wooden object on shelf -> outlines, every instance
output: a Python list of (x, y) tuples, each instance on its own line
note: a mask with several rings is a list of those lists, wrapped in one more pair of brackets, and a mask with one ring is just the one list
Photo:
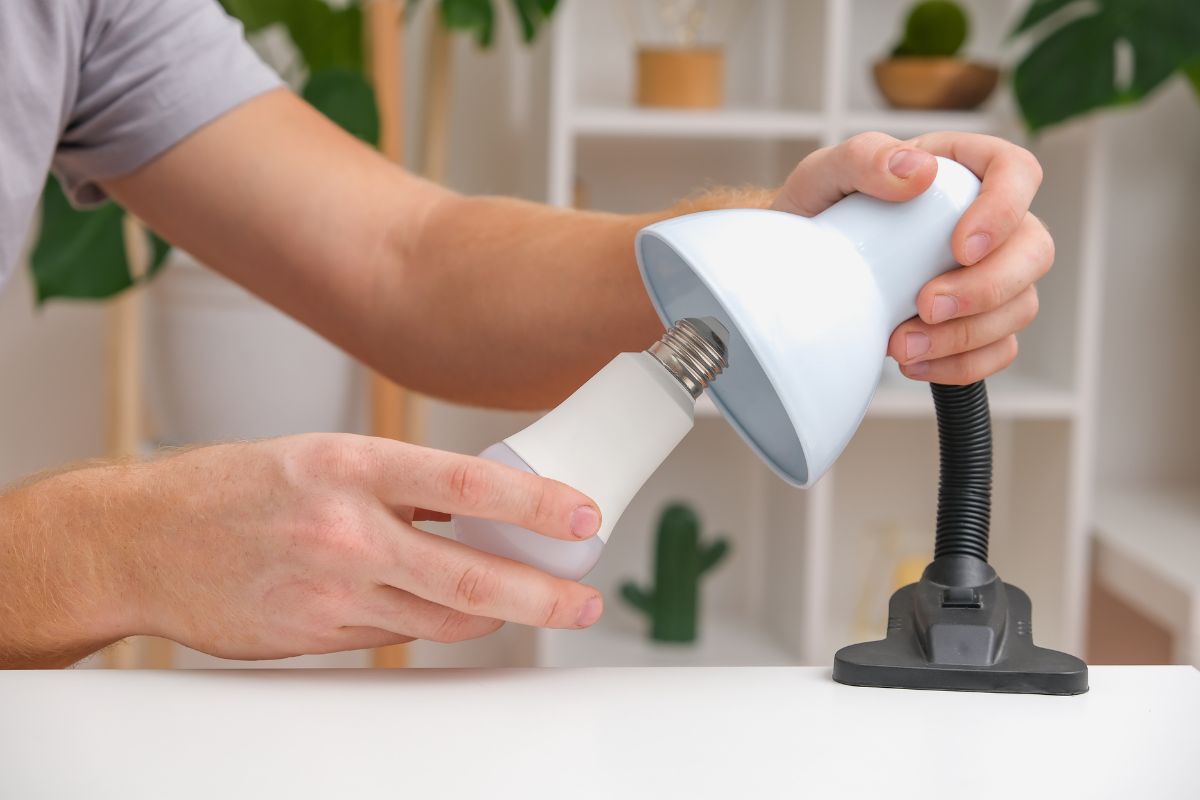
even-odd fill
[(996, 67), (952, 57), (899, 57), (879, 61), (874, 65), (873, 72), (878, 89), (888, 103), (897, 108), (917, 110), (968, 110), (976, 108), (986, 101), (997, 85), (1000, 73)]
[(724, 97), (724, 53), (722, 48), (713, 46), (701, 47), (680, 48), (641, 47), (637, 54), (637, 102), (639, 106), (694, 109), (708, 109), (721, 107)]
[[(401, 79), (403, 59), (403, 3), (398, 0), (374, 0), (366, 5), (367, 40), (371, 61), (371, 71), (381, 123), (380, 147), (385, 157), (396, 163), (403, 163), (403, 84)], [(406, 422), (408, 396), (405, 390), (381, 375), (373, 373), (371, 377), (371, 435), (404, 440), (408, 432)], [(402, 667), (407, 665), (407, 653), (402, 645), (374, 649), (371, 662), (377, 667)]]

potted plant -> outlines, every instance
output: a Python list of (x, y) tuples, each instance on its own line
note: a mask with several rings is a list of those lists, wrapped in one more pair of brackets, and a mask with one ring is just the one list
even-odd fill
[(710, 25), (711, 7), (701, 0), (650, 0), (644, 11), (650, 11), (650, 19), (643, 32), (637, 22), (646, 15), (634, 17), (632, 35), (637, 42), (636, 99), (638, 105), (648, 107), (702, 109), (715, 108), (723, 105), (724, 85), (724, 52), (720, 45), (707, 42), (705, 32)]
[(907, 18), (902, 39), (893, 49), (890, 57), (874, 64), (874, 77), (881, 94), (894, 107), (906, 109), (963, 110), (978, 107), (990, 96), (998, 81), (999, 72), (996, 67), (967, 60), (957, 56), (970, 34), (967, 13), (953, 0), (925, 0), (912, 7)]

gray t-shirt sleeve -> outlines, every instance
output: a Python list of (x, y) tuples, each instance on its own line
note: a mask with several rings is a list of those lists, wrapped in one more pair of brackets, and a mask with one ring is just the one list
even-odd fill
[(195, 131), (253, 97), (281, 85), (280, 79), (244, 41), (241, 25), (227, 15), (215, 0), (90, 0), (76, 95), (52, 165), (72, 200), (81, 206), (93, 205), (107, 198), (95, 181), (127, 174), (147, 163)]

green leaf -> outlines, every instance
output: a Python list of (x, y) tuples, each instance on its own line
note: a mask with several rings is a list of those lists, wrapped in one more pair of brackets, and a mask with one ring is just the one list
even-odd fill
[(1184, 66), (1183, 71), (1185, 76), (1190, 82), (1199, 99), (1200, 99), (1200, 57)]
[[(1039, 38), (1014, 72), (1014, 91), (1028, 127), (1035, 131), (1096, 109), (1137, 102), (1159, 87), (1171, 75), (1200, 56), (1200, 3), (1171, 0), (1094, 0), (1078, 8), (1092, 12), (1050, 26), (1050, 31), (1039, 30)], [(1018, 27), (1018, 32), (1038, 24), (1059, 10), (1077, 5), (1069, 0), (1035, 0)], [(1115, 54), (1118, 43), (1126, 43), (1133, 52), (1133, 71), (1127, 86), (1118, 85)]]
[(288, 0), (286, 16), (283, 20), (289, 34), (310, 72), (314, 72), (331, 67), (340, 67), (360, 72), (364, 70), (363, 23), (361, 9), (357, 3), (338, 10), (333, 9), (322, 0)]
[(220, 0), (221, 4), (229, 14), (239, 19), (242, 23), (247, 33), (254, 33), (273, 24), (285, 22), (289, 12), (290, 0)]
[(480, 47), (485, 49), (491, 45), (493, 39), (494, 23), (494, 15), (491, 0), (442, 0), (440, 9), (442, 24), (449, 30), (473, 32)]
[(172, 247), (170, 243), (162, 239), (156, 234), (149, 230), (152, 258), (146, 279), (153, 279), (165, 264)]
[(527, 44), (531, 43), (535, 40), (542, 25), (547, 22), (554, 9), (556, 4), (555, 0), (511, 0), (521, 28), (523, 41)]
[(41, 229), (31, 257), (31, 267), (38, 305), (55, 298), (95, 299), (109, 297), (131, 286), (132, 282), (125, 256), (122, 221), (124, 213), (117, 205), (109, 204), (93, 211), (79, 211), (71, 207), (56, 179), (49, 178), (43, 192)]
[(1062, 9), (1074, 4), (1082, 4), (1086, 0), (1034, 0), (1031, 4), (1013, 32), (1013, 36), (1028, 30)]
[(380, 131), (380, 121), (372, 86), (361, 74), (347, 69), (334, 67), (323, 69), (312, 74), (301, 91), (304, 99), (348, 132), (374, 146), (378, 146)]
[(1114, 40), (1111, 30), (1101, 18), (1085, 17), (1069, 23), (1050, 34), (1019, 64), (1014, 74), (1014, 89), (1023, 115), (1029, 128), (1034, 131), (1096, 108), (1116, 103)]

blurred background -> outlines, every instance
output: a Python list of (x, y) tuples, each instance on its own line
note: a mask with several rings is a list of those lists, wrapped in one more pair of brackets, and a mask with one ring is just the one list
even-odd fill
[[(1191, 0), (1149, 2), (1158, 12), (1127, 19), (1113, 2), (822, 0), (421, 0), (398, 22), (395, 2), (296, 2), (275, 17), (253, 0), (225, 0), (262, 54), (317, 106), (412, 169), (460, 190), (621, 212), (654, 210), (707, 185), (777, 185), (807, 152), (874, 129), (902, 137), (946, 129), (996, 134), (1032, 148), (1046, 175), (1034, 209), (1056, 237), (1057, 265), (1039, 287), (1042, 308), (1013, 367), (989, 381), (996, 447), (992, 559), (1001, 575), (1033, 596), (1037, 643), (1082, 654), (1093, 663), (1200, 663), (1200, 353), (1200, 241), (1195, 186), (1200, 178), (1200, 48)], [(839, 645), (884, 635), (889, 592), (916, 578), (932, 552), (938, 447), (928, 389), (887, 370), (867, 420), (836, 467), (810, 491), (792, 490), (772, 475), (706, 403), (694, 431), (632, 503), (590, 579), (607, 594), (607, 615), (588, 632), (540, 631), (510, 625), (488, 640), (287, 660), (296, 666), (441, 665), (829, 664)], [(30, 264), (0, 300), (0, 483), (80, 459), (213, 440), (332, 430), (381, 433), (471, 454), (528, 424), (535, 416), (459, 408), (388, 388), (334, 347), (106, 210), (125, 247), (70, 247), (88, 228), (48, 190), (45, 220), (30, 237)], [(725, 539), (728, 550), (694, 582), (699, 600), (693, 642), (655, 642), (648, 618), (621, 598), (621, 584), (678, 579), (654, 559), (662, 512), (681, 502), (704, 543)], [(215, 666), (230, 665), (167, 643), (134, 639), (88, 661), (87, 666)], [(327, 15), (322, 26), (302, 25), (305, 13)], [(97, 299), (136, 280), (118, 299)], [(104, 286), (79, 274), (112, 276)]]

